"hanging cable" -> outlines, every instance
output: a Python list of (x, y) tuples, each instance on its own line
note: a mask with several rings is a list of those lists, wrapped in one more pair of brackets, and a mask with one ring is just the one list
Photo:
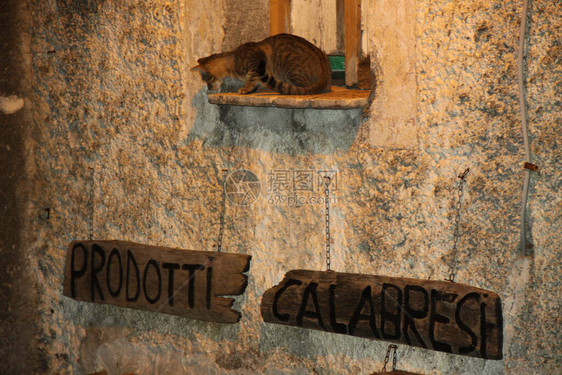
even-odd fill
[(525, 156), (525, 161), (524, 178), (522, 198), (520, 235), (521, 251), (523, 256), (527, 255), (527, 231), (526, 210), (528, 197), (530, 177), (530, 171), (537, 169), (531, 162), (531, 153), (528, 136), (527, 115), (527, 110), (525, 100), (524, 63), (525, 47), (526, 29), (528, 14), (528, 0), (523, 0), (523, 7), (521, 19), (519, 43), (519, 54), (517, 63), (518, 71), (519, 99), (520, 110)]
[(462, 208), (462, 200), (464, 192), (464, 187), (466, 183), (466, 178), (470, 171), (470, 168), (467, 168), (462, 174), (458, 176), (459, 180), (458, 187), (458, 195), (456, 207), (456, 213), (454, 230), (453, 237), (453, 246), (451, 254), (452, 259), (448, 277), (446, 280), (453, 282), (455, 281), (456, 274), (457, 270), (457, 262), (458, 242), (460, 238), (460, 227)]
[[(220, 218), (219, 227), (219, 231), (217, 243), (217, 251), (220, 252), (222, 251), (222, 247), (224, 232), (225, 221), (226, 205), (226, 177), (225, 177), (223, 182), (222, 191), (222, 201)], [(225, 176), (228, 176), (228, 169), (221, 169), (223, 170), (221, 171), (225, 173)]]

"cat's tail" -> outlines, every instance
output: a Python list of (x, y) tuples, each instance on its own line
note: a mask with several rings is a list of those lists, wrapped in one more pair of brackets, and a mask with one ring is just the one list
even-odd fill
[(293, 85), (276, 79), (266, 71), (261, 75), (260, 79), (263, 83), (266, 86), (270, 89), (282, 94), (289, 95), (305, 95), (318, 94), (329, 91), (331, 82), (323, 79), (320, 80), (313, 85), (305, 87)]

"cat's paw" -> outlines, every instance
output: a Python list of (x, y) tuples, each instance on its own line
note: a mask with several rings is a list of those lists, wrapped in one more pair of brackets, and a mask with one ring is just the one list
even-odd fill
[(239, 92), (237, 93), (244, 95), (249, 94), (254, 92), (258, 89), (258, 85), (254, 83), (248, 83), (237, 91)]

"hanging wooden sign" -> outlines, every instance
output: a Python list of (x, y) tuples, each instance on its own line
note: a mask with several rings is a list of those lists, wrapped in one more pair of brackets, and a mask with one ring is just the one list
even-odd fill
[(261, 314), (266, 322), (320, 330), (410, 345), (450, 353), (492, 359), (502, 359), (503, 327), (501, 300), (496, 293), (465, 285), (444, 281), (433, 281), (358, 274), (304, 270), (292, 270), (287, 273), (281, 283), (266, 291), (261, 301)]
[(186, 250), (144, 245), (132, 242), (104, 240), (100, 241), (74, 241), (68, 245), (63, 294), (77, 300), (134, 308), (182, 316), (195, 319), (224, 323), (235, 323), (239, 321), (241, 314), (231, 308), (235, 299), (220, 297), (239, 295), (243, 293), (247, 284), (247, 276), (242, 273), (248, 271), (251, 255)]

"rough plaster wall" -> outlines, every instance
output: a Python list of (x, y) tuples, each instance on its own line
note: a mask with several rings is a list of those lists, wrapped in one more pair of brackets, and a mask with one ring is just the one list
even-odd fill
[[(323, 204), (285, 205), (268, 202), (268, 172), (304, 169), (338, 171), (337, 204), (332, 208), (333, 267), (341, 271), (441, 279), (447, 271), (452, 244), (456, 175), (469, 166), (459, 246), (459, 282), (497, 291), (504, 297), (505, 338), (504, 361), (487, 361), (400, 346), (399, 368), (422, 373), (447, 374), (555, 373), (560, 365), (560, 167), (560, 122), (557, 111), (560, 89), (559, 7), (549, 0), (533, 1), (528, 69), (531, 136), (540, 173), (535, 175), (529, 204), (535, 256), (522, 259), (517, 253), (523, 153), (516, 95), (515, 63), (520, 2), (418, 1), (416, 5), (416, 143), (399, 148), (373, 144), (371, 132), (375, 117), (361, 123), (356, 113), (274, 110), (269, 114), (248, 109), (220, 109), (207, 103), (202, 82), (187, 70), (198, 58), (220, 50), (227, 38), (220, 27), (229, 17), (223, 1), (60, 1), (28, 3), (33, 22), (31, 50), (57, 52), (33, 55), (32, 89), (27, 98), (33, 120), (27, 123), (26, 160), (32, 206), (53, 208), (47, 221), (34, 210), (24, 211), (24, 245), (31, 255), (29, 273), (38, 283), (40, 342), (50, 373), (89, 373), (105, 369), (112, 373), (305, 374), (368, 373), (381, 368), (387, 343), (263, 323), (259, 313), (260, 296), (292, 268), (324, 269), (323, 240)], [(222, 325), (75, 301), (61, 296), (65, 247), (70, 240), (90, 238), (127, 240), (188, 249), (211, 250), (216, 242), (222, 195), (223, 168), (253, 170), (263, 183), (262, 197), (248, 207), (227, 203), (224, 250), (253, 255), (247, 292), (235, 302), (244, 315), (239, 325)], [(341, 139), (341, 121), (348, 124), (353, 140)], [(371, 23), (388, 15), (370, 14)], [(327, 122), (334, 131), (318, 131)], [(381, 65), (383, 74), (394, 67)]]
[(371, 22), (365, 26), (367, 34), (363, 39), (369, 40), (367, 52), (370, 56), (377, 81), (377, 93), (371, 105), (371, 119), (367, 133), (369, 144), (376, 147), (404, 149), (417, 148), (419, 143), (418, 128), (416, 121), (417, 98), (416, 63), (417, 46), (416, 29), (423, 25), (417, 25), (416, 21), (419, 14), (416, 0), (364, 0), (363, 4), (368, 9), (362, 9), (363, 17)]
[(237, 47), (242, 43), (253, 41), (258, 41), (267, 37), (270, 35), (269, 13), (269, 0), (255, 0), (251, 1), (227, 0), (223, 0), (225, 19), (215, 25), (214, 28), (222, 27), (224, 35), (223, 50), (217, 52), (231, 50)]

